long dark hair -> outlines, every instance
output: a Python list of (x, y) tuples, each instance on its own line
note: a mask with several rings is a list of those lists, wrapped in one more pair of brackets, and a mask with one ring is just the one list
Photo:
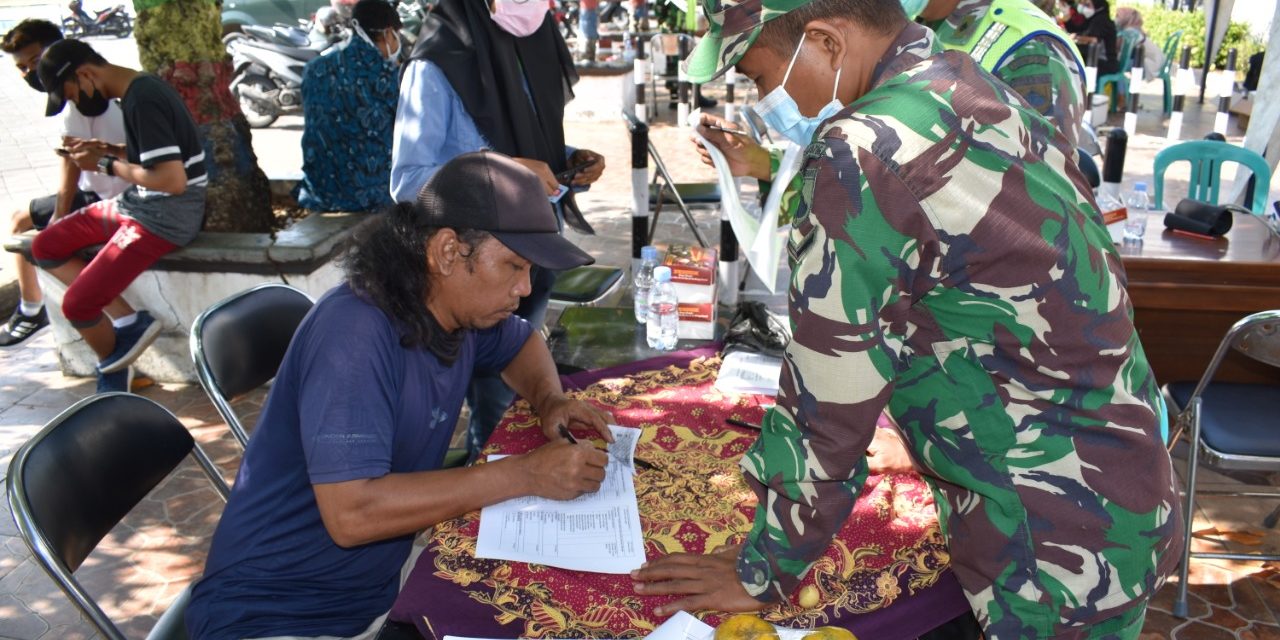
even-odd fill
[[(341, 261), (348, 283), (356, 293), (383, 311), (401, 329), (401, 346), (408, 348), (424, 347), (449, 364), (456, 358), (462, 336), (460, 332), (449, 333), (442, 330), (425, 304), (431, 287), (427, 270), (426, 244), (441, 228), (420, 224), (416, 203), (396, 203), (357, 230), (346, 245)], [(467, 229), (454, 229), (460, 240), (471, 252), (490, 235), (486, 232)]]

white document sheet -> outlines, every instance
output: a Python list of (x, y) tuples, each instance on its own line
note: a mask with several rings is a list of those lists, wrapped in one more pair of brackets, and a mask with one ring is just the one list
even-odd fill
[(718, 376), (715, 384), (716, 388), (726, 393), (747, 394), (747, 393), (777, 395), (783, 359), (765, 355), (741, 351), (734, 351), (724, 356)]
[(608, 425), (616, 441), (608, 446), (609, 461), (606, 467), (606, 477), (598, 491), (567, 501), (559, 501), (536, 497), (523, 497), (482, 508), (476, 554), (480, 558), (534, 563), (574, 570), (618, 574), (628, 573), (645, 562), (644, 547), (634, 483), (634, 452), (641, 430)]
[(649, 640), (712, 640), (715, 632), (714, 628), (684, 611), (679, 611), (665, 622), (657, 627), (653, 632), (646, 637)]
[(723, 153), (699, 134), (696, 127), (701, 121), (701, 111), (695, 111), (689, 118), (689, 124), (694, 134), (708, 151), (716, 170), (721, 197), (721, 207), (726, 213), (748, 264), (771, 293), (776, 293), (778, 261), (781, 257), (789, 225), (779, 230), (778, 223), (781, 201), (785, 186), (797, 172), (803, 160), (803, 147), (789, 143), (780, 162), (779, 170), (772, 182), (777, 187), (771, 191), (762, 209), (755, 201), (743, 203), (740, 197), (737, 180), (732, 174)]
[[(653, 633), (645, 637), (649, 640), (711, 640), (714, 636), (714, 629), (684, 611), (680, 611), (656, 628)], [(443, 640), (501, 640), (497, 639), (467, 637), (446, 635)]]

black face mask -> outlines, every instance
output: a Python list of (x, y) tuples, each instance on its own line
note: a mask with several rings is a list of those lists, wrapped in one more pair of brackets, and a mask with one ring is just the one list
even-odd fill
[(34, 68), (23, 76), (26, 83), (33, 89), (39, 92), (45, 93), (45, 88), (40, 79), (36, 70)]
[(107, 111), (109, 104), (108, 99), (94, 86), (92, 95), (86, 94), (82, 87), (80, 88), (76, 108), (83, 115), (87, 117), (95, 117), (100, 116)]

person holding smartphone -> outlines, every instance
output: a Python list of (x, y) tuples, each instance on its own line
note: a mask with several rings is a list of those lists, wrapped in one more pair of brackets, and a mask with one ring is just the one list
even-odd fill
[[(572, 188), (584, 188), (601, 178), (606, 162), (599, 153), (566, 146), (562, 115), (578, 78), (571, 54), (544, 2), (523, 0), (442, 0), (428, 16), (402, 76), (393, 140), (390, 190), (396, 202), (412, 202), (418, 191), (441, 166), (460, 154), (487, 149), (507, 155), (536, 174), (550, 198), (559, 195), (561, 182)], [(515, 394), (496, 375), (474, 377), (468, 396), (471, 418), (467, 443), (473, 453), (485, 442)], [(535, 266), (530, 293), (522, 299), (516, 314), (538, 327), (542, 325), (556, 273)], [(570, 194), (563, 196), (557, 210), (572, 212)]]
[[(47, 94), (46, 116), (72, 109), (90, 117), (101, 115), (117, 100), (125, 119), (125, 146), (96, 140), (74, 140), (67, 150), (79, 169), (122, 179), (130, 185), (119, 196), (86, 206), (40, 232), (30, 246), (35, 263), (68, 286), (61, 304), (62, 314), (97, 355), (98, 392), (129, 391), (130, 365), (158, 336), (162, 324), (146, 310), (136, 310), (120, 296), (132, 281), (166, 254), (193, 241), (203, 224), (207, 179), (204, 147), (196, 123), (175, 89), (159, 77), (109, 63), (85, 42), (68, 38), (46, 48), (38, 66), (38, 76)], [(89, 262), (79, 258), (78, 251), (96, 245), (104, 245)]]
[[(114, 177), (92, 172), (84, 172), (71, 160), (68, 148), (87, 140), (96, 140), (106, 143), (119, 144), (125, 141), (123, 114), (115, 103), (109, 103), (106, 111), (96, 117), (85, 116), (75, 109), (64, 111), (62, 128), (62, 147), (53, 150), (63, 157), (60, 167), (59, 189), (56, 193), (32, 199), (26, 209), (19, 209), (12, 214), (10, 231), (14, 236), (33, 229), (41, 230), (54, 221), (93, 202), (113, 198), (128, 187), (128, 183)], [(13, 347), (22, 343), (49, 323), (34, 264), (20, 254), (14, 256), (20, 299), (18, 306), (5, 324), (0, 325), (0, 347)], [(56, 24), (44, 20), (29, 19), (21, 22), (4, 36), (0, 49), (11, 56), (19, 72), (32, 89), (43, 92), (36, 68), (44, 50), (64, 37)]]

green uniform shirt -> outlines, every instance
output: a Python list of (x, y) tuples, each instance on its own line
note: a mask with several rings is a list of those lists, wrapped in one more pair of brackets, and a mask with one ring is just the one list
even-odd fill
[(1132, 322), (1121, 262), (1106, 230), (1096, 220), (1096, 205), (1065, 141), (1044, 118), (962, 52), (941, 52), (931, 32), (915, 24), (907, 26), (876, 67), (871, 91), (828, 121), (808, 148), (788, 251), (793, 270), (788, 299), (794, 339), (788, 348), (776, 407), (766, 415), (761, 436), (741, 464), (761, 503), (737, 568), (745, 589), (762, 600), (789, 595), (847, 517), (868, 474), (865, 456), (882, 409), (898, 421), (913, 457), (934, 486), (952, 565), (990, 639), (1037, 638), (1097, 624), (1133, 626), (1133, 615), (1179, 561), (1179, 510), (1171, 463), (1159, 436), (1155, 383)]

